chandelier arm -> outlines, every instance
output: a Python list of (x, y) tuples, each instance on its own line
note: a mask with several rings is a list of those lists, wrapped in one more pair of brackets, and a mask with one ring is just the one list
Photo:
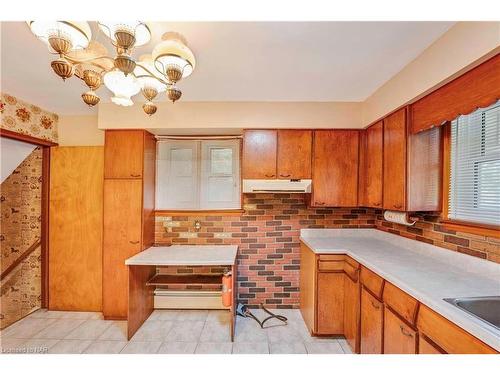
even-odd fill
[[(136, 64), (139, 66), (147, 72), (151, 78), (154, 78), (163, 84), (164, 84), (170, 87), (171, 83), (160, 78), (155, 75), (147, 68), (143, 65), (139, 63)], [(143, 76), (141, 75), (138, 76), (133, 73), (136, 78)]]

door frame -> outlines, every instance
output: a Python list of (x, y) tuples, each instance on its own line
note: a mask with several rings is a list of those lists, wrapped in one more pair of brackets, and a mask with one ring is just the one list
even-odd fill
[(0, 137), (16, 140), (34, 145), (42, 149), (42, 170), (41, 193), (41, 232), (40, 236), (41, 246), (41, 308), (48, 308), (49, 293), (48, 284), (48, 269), (49, 247), (49, 220), (50, 164), (50, 151), (51, 147), (58, 146), (58, 143), (11, 131), (4, 129), (0, 129)]

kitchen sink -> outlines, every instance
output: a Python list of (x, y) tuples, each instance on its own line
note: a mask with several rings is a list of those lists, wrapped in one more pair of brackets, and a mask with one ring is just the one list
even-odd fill
[(459, 298), (445, 298), (444, 300), (449, 303), (482, 320), (500, 330), (500, 296), (493, 296), (491, 297), (481, 297)]

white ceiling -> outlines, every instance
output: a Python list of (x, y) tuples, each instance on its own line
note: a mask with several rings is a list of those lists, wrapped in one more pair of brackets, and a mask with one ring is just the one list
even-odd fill
[[(148, 45), (137, 49), (135, 56), (150, 52), (165, 31), (177, 31), (185, 36), (197, 59), (197, 65), (193, 74), (179, 84), (183, 92), (182, 101), (363, 101), (417, 56), (452, 26), (453, 22), (228, 22), (191, 22), (177, 23), (157, 22), (151, 24), (153, 39)], [(50, 62), (54, 57), (48, 53), (46, 46), (33, 36), (25, 22), (1, 22), (1, 90), (17, 96), (60, 114), (87, 114), (96, 111), (87, 108), (79, 97), (86, 89), (80, 80), (74, 78), (64, 82), (51, 71)], [(92, 22), (93, 36), (113, 50), (102, 33), (96, 33), (96, 25)], [(99, 92), (103, 101), (110, 100), (104, 87)]]

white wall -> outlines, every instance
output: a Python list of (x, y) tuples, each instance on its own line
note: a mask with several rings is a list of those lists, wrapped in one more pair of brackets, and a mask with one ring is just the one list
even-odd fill
[(58, 142), (60, 146), (95, 146), (104, 145), (104, 131), (98, 129), (98, 120), (96, 115), (83, 116), (79, 115), (79, 116), (59, 116), (58, 130), (59, 140)]
[(36, 146), (30, 144), (15, 140), (9, 139), (4, 137), (0, 137), (0, 145), (1, 182), (3, 183), (6, 178), (11, 175), (11, 174), (24, 160), (36, 147)]

